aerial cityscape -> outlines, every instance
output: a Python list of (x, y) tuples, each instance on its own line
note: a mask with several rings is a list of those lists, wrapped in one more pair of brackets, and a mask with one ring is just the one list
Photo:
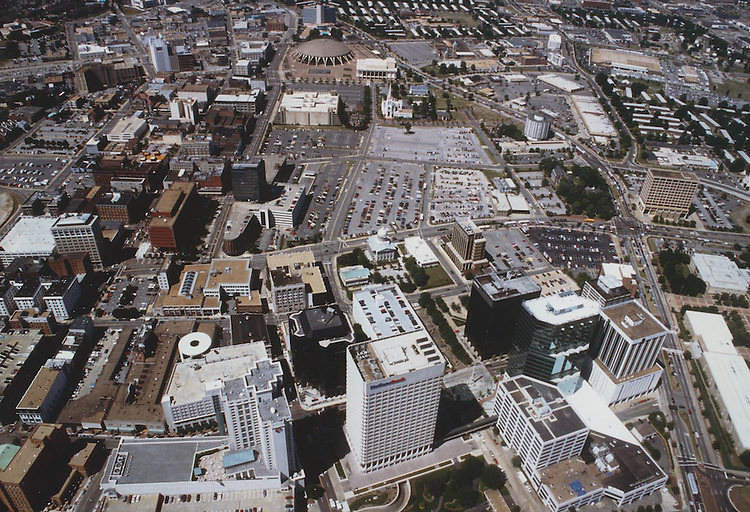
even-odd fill
[(745, 0), (281, 0), (4, 0), (0, 19), (0, 511), (161, 512), (397, 512), (750, 511), (750, 17)]

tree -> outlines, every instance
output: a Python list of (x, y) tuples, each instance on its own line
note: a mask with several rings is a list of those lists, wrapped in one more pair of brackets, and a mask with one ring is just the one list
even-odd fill
[(498, 490), (504, 486), (507, 479), (505, 474), (498, 466), (489, 464), (482, 469), (480, 479), (484, 486), (489, 488)]
[(521, 458), (517, 455), (516, 455), (512, 457), (511, 461), (513, 466), (517, 468), (520, 468), (522, 464), (522, 462)]
[(409, 134), (410, 133), (411, 133), (412, 124), (409, 122), (407, 121), (403, 123), (403, 126), (405, 130), (405, 133)]

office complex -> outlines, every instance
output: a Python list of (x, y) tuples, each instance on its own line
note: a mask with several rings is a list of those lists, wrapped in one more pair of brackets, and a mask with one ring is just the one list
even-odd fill
[(185, 360), (176, 365), (161, 403), (169, 429), (179, 431), (215, 425), (228, 436), (230, 450), (241, 456), (245, 452), (255, 450), (260, 453), (267, 469), (289, 476), (294, 464), (294, 447), (291, 424), (291, 415), (287, 401), (282, 392), (282, 371), (280, 363), (268, 360), (262, 341), (214, 349), (201, 358)]
[(450, 243), (446, 245), (446, 250), (448, 255), (461, 272), (467, 272), (479, 264), (486, 261), (484, 258), (484, 250), (486, 242), (481, 231), (469, 217), (462, 219), (457, 219), (454, 223), (453, 230)]
[(465, 333), (483, 359), (506, 353), (511, 350), (516, 324), (523, 302), (540, 296), (542, 288), (531, 278), (526, 276), (506, 278), (496, 272), (476, 277), (473, 282), (465, 328)]
[(618, 510), (662, 488), (667, 482), (666, 474), (643, 449), (629, 431), (587, 384), (570, 396), (561, 393), (559, 388), (525, 376), (520, 376), (499, 382), (494, 411), (498, 415), (497, 427), (501, 436), (517, 453), (521, 460), (521, 467), (543, 504), (552, 512), (566, 512), (597, 503), (606, 498), (610, 498)]
[(107, 263), (105, 242), (103, 238), (98, 216), (91, 214), (64, 214), (57, 219), (51, 228), (57, 252), (62, 255), (82, 252), (87, 253), (95, 269), (102, 270)]
[(147, 38), (146, 43), (148, 47), (151, 61), (154, 68), (157, 73), (175, 71), (177, 70), (177, 66), (175, 65), (176, 57), (173, 53), (171, 48), (167, 41), (160, 36), (152, 36)]
[(633, 297), (628, 289), (623, 286), (623, 280), (619, 276), (603, 274), (598, 277), (596, 281), (587, 281), (584, 285), (581, 294), (582, 297), (587, 298), (596, 302), (602, 307), (607, 307), (632, 300)]
[(635, 300), (601, 309), (596, 336), (590, 351), (593, 361), (584, 373), (591, 386), (610, 404), (622, 402), (652, 391), (657, 387), (662, 373), (662, 368), (656, 364), (656, 359), (660, 352), (669, 330)]
[(645, 180), (641, 189), (638, 200), (639, 208), (647, 215), (677, 218), (686, 216), (694, 198), (700, 181), (695, 174), (687, 172), (666, 170), (648, 169)]
[(317, 126), (327, 126), (340, 124), (338, 112), (340, 97), (335, 94), (320, 92), (300, 92), (296, 93), (285, 93), (280, 104), (277, 116), (278, 124)]
[(521, 373), (545, 382), (561, 384), (565, 381), (573, 385), (579, 376), (581, 368), (593, 337), (599, 313), (599, 305), (595, 302), (577, 295), (570, 291), (524, 301), (514, 337), (514, 352), (509, 363), (509, 372), (513, 375)]
[(575, 413), (557, 387), (525, 376), (519, 376), (501, 381), (498, 385), (494, 408), (494, 412), (498, 417), (497, 426), (505, 442), (516, 451), (522, 460), (522, 466), (527, 474), (534, 475), (537, 471), (557, 462), (579, 455), (590, 431)]
[(347, 348), (347, 403), (345, 433), (358, 464), (366, 472), (377, 470), (429, 453), (433, 444), (445, 361), (400, 289), (394, 285), (368, 287), (353, 294), (354, 321), (360, 324), (372, 341), (354, 344)]
[(320, 3), (302, 8), (302, 20), (305, 25), (331, 24), (336, 22), (336, 11), (334, 6), (330, 6), (325, 3)]
[(35, 512), (44, 508), (50, 498), (63, 484), (69, 472), (68, 462), (72, 449), (69, 437), (61, 425), (41, 424), (35, 428), (28, 439), (20, 449), (14, 449), (15, 453), (10, 461), (0, 473), (0, 498), (9, 510), (17, 512)]
[(231, 180), (234, 198), (239, 201), (261, 202), (266, 185), (265, 164), (263, 159), (259, 158), (251, 162), (231, 164)]
[(164, 249), (176, 249), (182, 246), (189, 236), (192, 226), (190, 222), (196, 215), (192, 210), (197, 199), (196, 185), (191, 182), (173, 182), (169, 189), (163, 191), (159, 200), (151, 212), (151, 219), (149, 223), (149, 237), (153, 247)]

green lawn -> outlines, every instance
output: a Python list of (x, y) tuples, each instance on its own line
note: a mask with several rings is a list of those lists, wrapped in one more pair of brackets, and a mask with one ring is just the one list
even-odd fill
[(458, 24), (463, 26), (474, 27), (479, 26), (479, 22), (473, 18), (471, 14), (467, 13), (455, 12), (440, 12), (437, 16), (446, 21), (454, 22)]
[(452, 280), (445, 270), (439, 265), (431, 267), (424, 269), (428, 276), (428, 280), (427, 285), (422, 289), (430, 289), (448, 285), (453, 284)]
[(739, 99), (750, 99), (750, 83), (731, 80), (726, 80), (722, 83), (714, 83), (711, 87), (713, 91), (714, 88), (716, 93)]

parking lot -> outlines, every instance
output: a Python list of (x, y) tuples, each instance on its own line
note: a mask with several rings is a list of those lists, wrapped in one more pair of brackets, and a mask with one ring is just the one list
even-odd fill
[(155, 299), (158, 292), (158, 287), (154, 280), (144, 277), (132, 277), (128, 279), (121, 277), (116, 280), (108, 289), (101, 301), (99, 307), (104, 310), (107, 315), (111, 315), (114, 310), (118, 308), (135, 308), (139, 310), (144, 311), (151, 302)]
[(326, 229), (328, 220), (331, 216), (344, 178), (350, 165), (346, 162), (334, 162), (324, 164), (308, 163), (299, 183), (306, 185), (310, 191), (311, 199), (305, 218), (297, 229), (296, 237), (302, 239), (308, 238)]
[(698, 192), (693, 202), (698, 215), (705, 227), (712, 229), (722, 228), (727, 229), (733, 228), (734, 224), (731, 220), (728, 213), (741, 205), (735, 198), (724, 193), (718, 193), (703, 186)]
[(518, 173), (519, 178), (527, 187), (539, 205), (547, 214), (562, 215), (566, 215), (566, 209), (563, 201), (557, 195), (552, 185), (548, 183), (545, 187), (541, 184), (545, 183), (543, 172), (539, 171), (526, 172)]
[(471, 128), (444, 128), (416, 127), (412, 128), (412, 133), (407, 133), (401, 128), (378, 126), (374, 129), (370, 150), (370, 157), (377, 158), (385, 158), (397, 160), (429, 161), (441, 163), (452, 163), (478, 165), (490, 165), (491, 161)]
[[(84, 116), (78, 115), (60, 123), (48, 119), (42, 122), (40, 126), (33, 134), (25, 136), (23, 141), (13, 149), (13, 154), (30, 155), (38, 154), (41, 149), (49, 154), (65, 156), (73, 156), (96, 134), (97, 130)], [(30, 144), (25, 143), (28, 138), (37, 142)]]
[(422, 66), (430, 64), (433, 60), (437, 58), (437, 55), (429, 42), (412, 41), (414, 42), (393, 42), (388, 45), (396, 54), (408, 61), (411, 65)]
[(457, 218), (468, 217), (476, 219), (490, 217), (496, 214), (493, 210), (492, 186), (483, 172), (474, 170), (450, 168), (438, 168), (433, 173), (431, 198), (429, 207), (430, 223), (451, 222)]
[(549, 264), (535, 246), (533, 241), (528, 238), (520, 229), (519, 228), (504, 229), (484, 230), (483, 234), (486, 240), (485, 250), (491, 260), (498, 270), (525, 268), (531, 268), (538, 270), (549, 268)]
[(287, 154), (293, 159), (303, 157), (308, 158), (331, 157), (352, 154), (358, 150), (361, 142), (361, 133), (353, 131), (336, 129), (288, 129), (284, 130), (272, 130), (268, 137), (264, 153), (269, 154)]
[(543, 227), (528, 227), (528, 238), (537, 243), (539, 251), (555, 266), (579, 269), (596, 268), (603, 262), (618, 262), (614, 243), (610, 235), (588, 231), (580, 231), (563, 228)]
[(375, 233), (380, 226), (387, 225), (394, 229), (407, 229), (415, 227), (421, 215), (426, 184), (426, 171), (423, 165), (411, 164), (403, 164), (379, 162), (367, 162), (358, 177), (359, 184), (349, 206), (343, 232), (344, 236), (359, 236)]
[(66, 164), (68, 159), (60, 158), (56, 158), (29, 156), (21, 159), (17, 158), (0, 157), (0, 185), (19, 188), (32, 189), (45, 188), (59, 173)]

